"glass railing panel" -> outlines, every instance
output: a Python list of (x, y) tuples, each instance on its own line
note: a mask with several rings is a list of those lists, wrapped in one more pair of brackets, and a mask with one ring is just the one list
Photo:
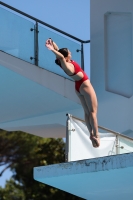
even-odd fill
[(34, 60), (31, 60), (30, 57), (34, 57), (34, 31), (29, 30), (32, 28), (34, 28), (34, 23), (9, 11), (4, 9), (5, 8), (0, 7), (0, 24), (1, 28), (0, 35), (0, 50), (1, 50), (14, 56), (24, 60), (31, 63), (34, 63)]
[(76, 42), (75, 41), (70, 39), (66, 37), (61, 35), (61, 34), (54, 32), (44, 27), (40, 26), (38, 26), (39, 32), (38, 36), (39, 52), (39, 63), (38, 65), (43, 68), (47, 70), (69, 79), (71, 79), (70, 77), (66, 75), (62, 69), (57, 65), (55, 63), (55, 55), (51, 52), (45, 47), (45, 42), (48, 38), (52, 38), (53, 42), (54, 40), (56, 44), (57, 44), (59, 48), (68, 48), (71, 52), (72, 56), (72, 60), (75, 60), (81, 67), (81, 54), (80, 50), (79, 52), (75, 51), (78, 49), (81, 50), (81, 46), (80, 43)]
[(133, 152), (133, 140), (130, 140), (119, 136), (118, 139), (118, 153), (121, 154)]
[(86, 72), (90, 79), (91, 81), (90, 70), (90, 43), (85, 43), (84, 46), (84, 71)]

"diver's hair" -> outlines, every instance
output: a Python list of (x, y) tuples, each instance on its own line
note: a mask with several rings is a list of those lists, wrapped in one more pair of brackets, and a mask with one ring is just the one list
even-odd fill
[(59, 52), (65, 57), (69, 56), (68, 55), (68, 49), (66, 48), (62, 48), (57, 51)]
[[(69, 56), (68, 55), (68, 49), (66, 48), (62, 48), (57, 51), (59, 52), (65, 57)], [(56, 59), (55, 62), (57, 65), (61, 66), (60, 60), (58, 59)]]
[(61, 63), (59, 59), (56, 59), (55, 62), (57, 65), (61, 66)]

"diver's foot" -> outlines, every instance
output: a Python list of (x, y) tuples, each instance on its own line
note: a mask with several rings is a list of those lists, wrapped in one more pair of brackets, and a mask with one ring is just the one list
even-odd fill
[(92, 135), (91, 134), (90, 139), (92, 142), (92, 144), (94, 148), (98, 148), (100, 145), (100, 139), (99, 135), (96, 136)]

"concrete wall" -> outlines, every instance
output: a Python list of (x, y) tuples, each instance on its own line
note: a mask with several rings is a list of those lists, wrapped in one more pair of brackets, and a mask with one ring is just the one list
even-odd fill
[(129, 130), (133, 130), (133, 77), (133, 51), (132, 53), (133, 45), (133, 39), (132, 41), (133, 33), (133, 0), (90, 0), (90, 9), (91, 13), (90, 22), (91, 56), (91, 81), (96, 91), (98, 99), (99, 104), (98, 117), (99, 125), (101, 125), (117, 131), (123, 132)]

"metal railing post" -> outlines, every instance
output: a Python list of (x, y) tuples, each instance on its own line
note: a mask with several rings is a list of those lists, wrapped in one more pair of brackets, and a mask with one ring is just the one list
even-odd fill
[(118, 150), (119, 148), (118, 139), (118, 135), (116, 135), (116, 155), (120, 153), (119, 152)]
[(34, 27), (34, 45), (35, 59), (35, 65), (39, 66), (38, 65), (38, 32), (39, 34), (38, 27), (38, 23), (36, 20), (36, 23)]
[(84, 52), (83, 43), (81, 43), (81, 67), (84, 71)]
[(29, 30), (34, 31), (34, 57), (31, 56), (30, 59), (33, 60), (34, 59), (35, 60), (34, 63), (37, 67), (38, 65), (38, 32), (39, 34), (38, 27), (38, 23), (37, 20), (34, 26), (34, 29), (32, 28)]
[(70, 156), (71, 149), (71, 145), (70, 144), (71, 140), (70, 135), (71, 135), (71, 131), (75, 131), (73, 130), (71, 130), (71, 120), (70, 122), (71, 115), (67, 113), (66, 116), (69, 116), (67, 117), (66, 126), (66, 138), (65, 153), (65, 162), (69, 162), (70, 160), (71, 154)]
[(68, 129), (69, 125), (69, 118), (68, 116), (66, 123), (66, 138), (65, 151), (65, 162), (68, 162), (68, 157), (69, 151), (68, 153), (69, 149), (69, 133)]

